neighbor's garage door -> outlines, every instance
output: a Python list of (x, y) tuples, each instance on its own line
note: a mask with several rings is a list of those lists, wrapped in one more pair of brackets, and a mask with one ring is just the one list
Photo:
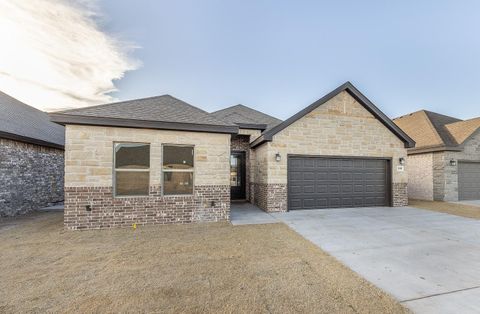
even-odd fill
[(480, 162), (458, 162), (458, 182), (459, 200), (480, 200)]
[(343, 158), (334, 158), (299, 156), (288, 156), (288, 200), (289, 210), (355, 207), (389, 206), (389, 188), (390, 184), (388, 172), (389, 160), (373, 159)]

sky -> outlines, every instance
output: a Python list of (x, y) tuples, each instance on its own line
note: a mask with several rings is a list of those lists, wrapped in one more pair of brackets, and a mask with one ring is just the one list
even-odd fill
[[(210, 0), (172, 1), (134, 0), (83, 0), (74, 4), (66, 0), (0, 0), (0, 35), (10, 43), (6, 52), (0, 49), (0, 89), (36, 107), (47, 110), (73, 107), (166, 94), (174, 96), (210, 112), (240, 103), (283, 119), (289, 117), (346, 81), (350, 81), (391, 118), (419, 110), (425, 109), (465, 119), (480, 116), (480, 103), (476, 94), (480, 84), (480, 1), (354, 1)], [(11, 25), (7, 30), (4, 26), (5, 20)]]

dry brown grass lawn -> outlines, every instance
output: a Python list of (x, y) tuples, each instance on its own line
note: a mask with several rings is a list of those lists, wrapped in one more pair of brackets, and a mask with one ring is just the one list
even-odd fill
[(410, 200), (409, 200), (409, 206), (450, 214), (469, 218), (480, 219), (480, 207), (456, 203), (441, 202), (435, 201)]
[(63, 231), (61, 213), (43, 213), (20, 219), (0, 222), (0, 312), (172, 312), (214, 312), (231, 313), (235, 312), (278, 313), (305, 312), (314, 313), (402, 313), (407, 311), (398, 303), (282, 224), (277, 224), (234, 227), (227, 223), (141, 227), (137, 230), (123, 229), (96, 231)]

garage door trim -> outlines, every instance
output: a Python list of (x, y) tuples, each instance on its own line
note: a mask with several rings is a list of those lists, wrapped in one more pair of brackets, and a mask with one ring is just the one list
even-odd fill
[[(288, 185), (290, 181), (290, 173), (288, 167), (288, 160), (291, 158), (314, 158), (337, 159), (351, 159), (374, 160), (381, 160), (386, 161), (386, 198), (388, 206), (393, 207), (392, 186), (392, 157), (377, 157), (355, 156), (350, 156), (328, 155), (316, 155), (294, 154), (287, 154), (287, 211), (290, 211), (289, 205), (289, 199), (290, 189)], [(307, 208), (303, 210), (308, 210)]]

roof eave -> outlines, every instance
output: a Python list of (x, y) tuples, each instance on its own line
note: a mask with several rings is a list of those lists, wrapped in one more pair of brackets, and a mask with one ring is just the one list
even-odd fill
[(238, 126), (232, 125), (214, 125), (189, 123), (171, 122), (160, 121), (138, 120), (133, 119), (113, 118), (86, 116), (73, 115), (65, 114), (51, 113), (49, 114), (51, 121), (63, 125), (71, 124), (82, 125), (91, 125), (100, 126), (119, 127), (132, 128), (155, 129), (168, 130), (187, 131), (215, 133), (237, 134), (239, 129)]
[(48, 147), (57, 149), (64, 150), (64, 145), (59, 144), (41, 140), (12, 133), (0, 131), (0, 138), (4, 138), (15, 141), (31, 144)]
[(268, 128), (267, 124), (261, 124), (243, 123), (235, 123), (239, 128), (244, 129), (262, 130), (262, 131)]
[(425, 147), (421, 147), (409, 149), (407, 150), (407, 154), (410, 155), (420, 154), (436, 152), (449, 151), (454, 151), (458, 152), (463, 150), (464, 149), (460, 146), (454, 146), (436, 145), (438, 146)]

